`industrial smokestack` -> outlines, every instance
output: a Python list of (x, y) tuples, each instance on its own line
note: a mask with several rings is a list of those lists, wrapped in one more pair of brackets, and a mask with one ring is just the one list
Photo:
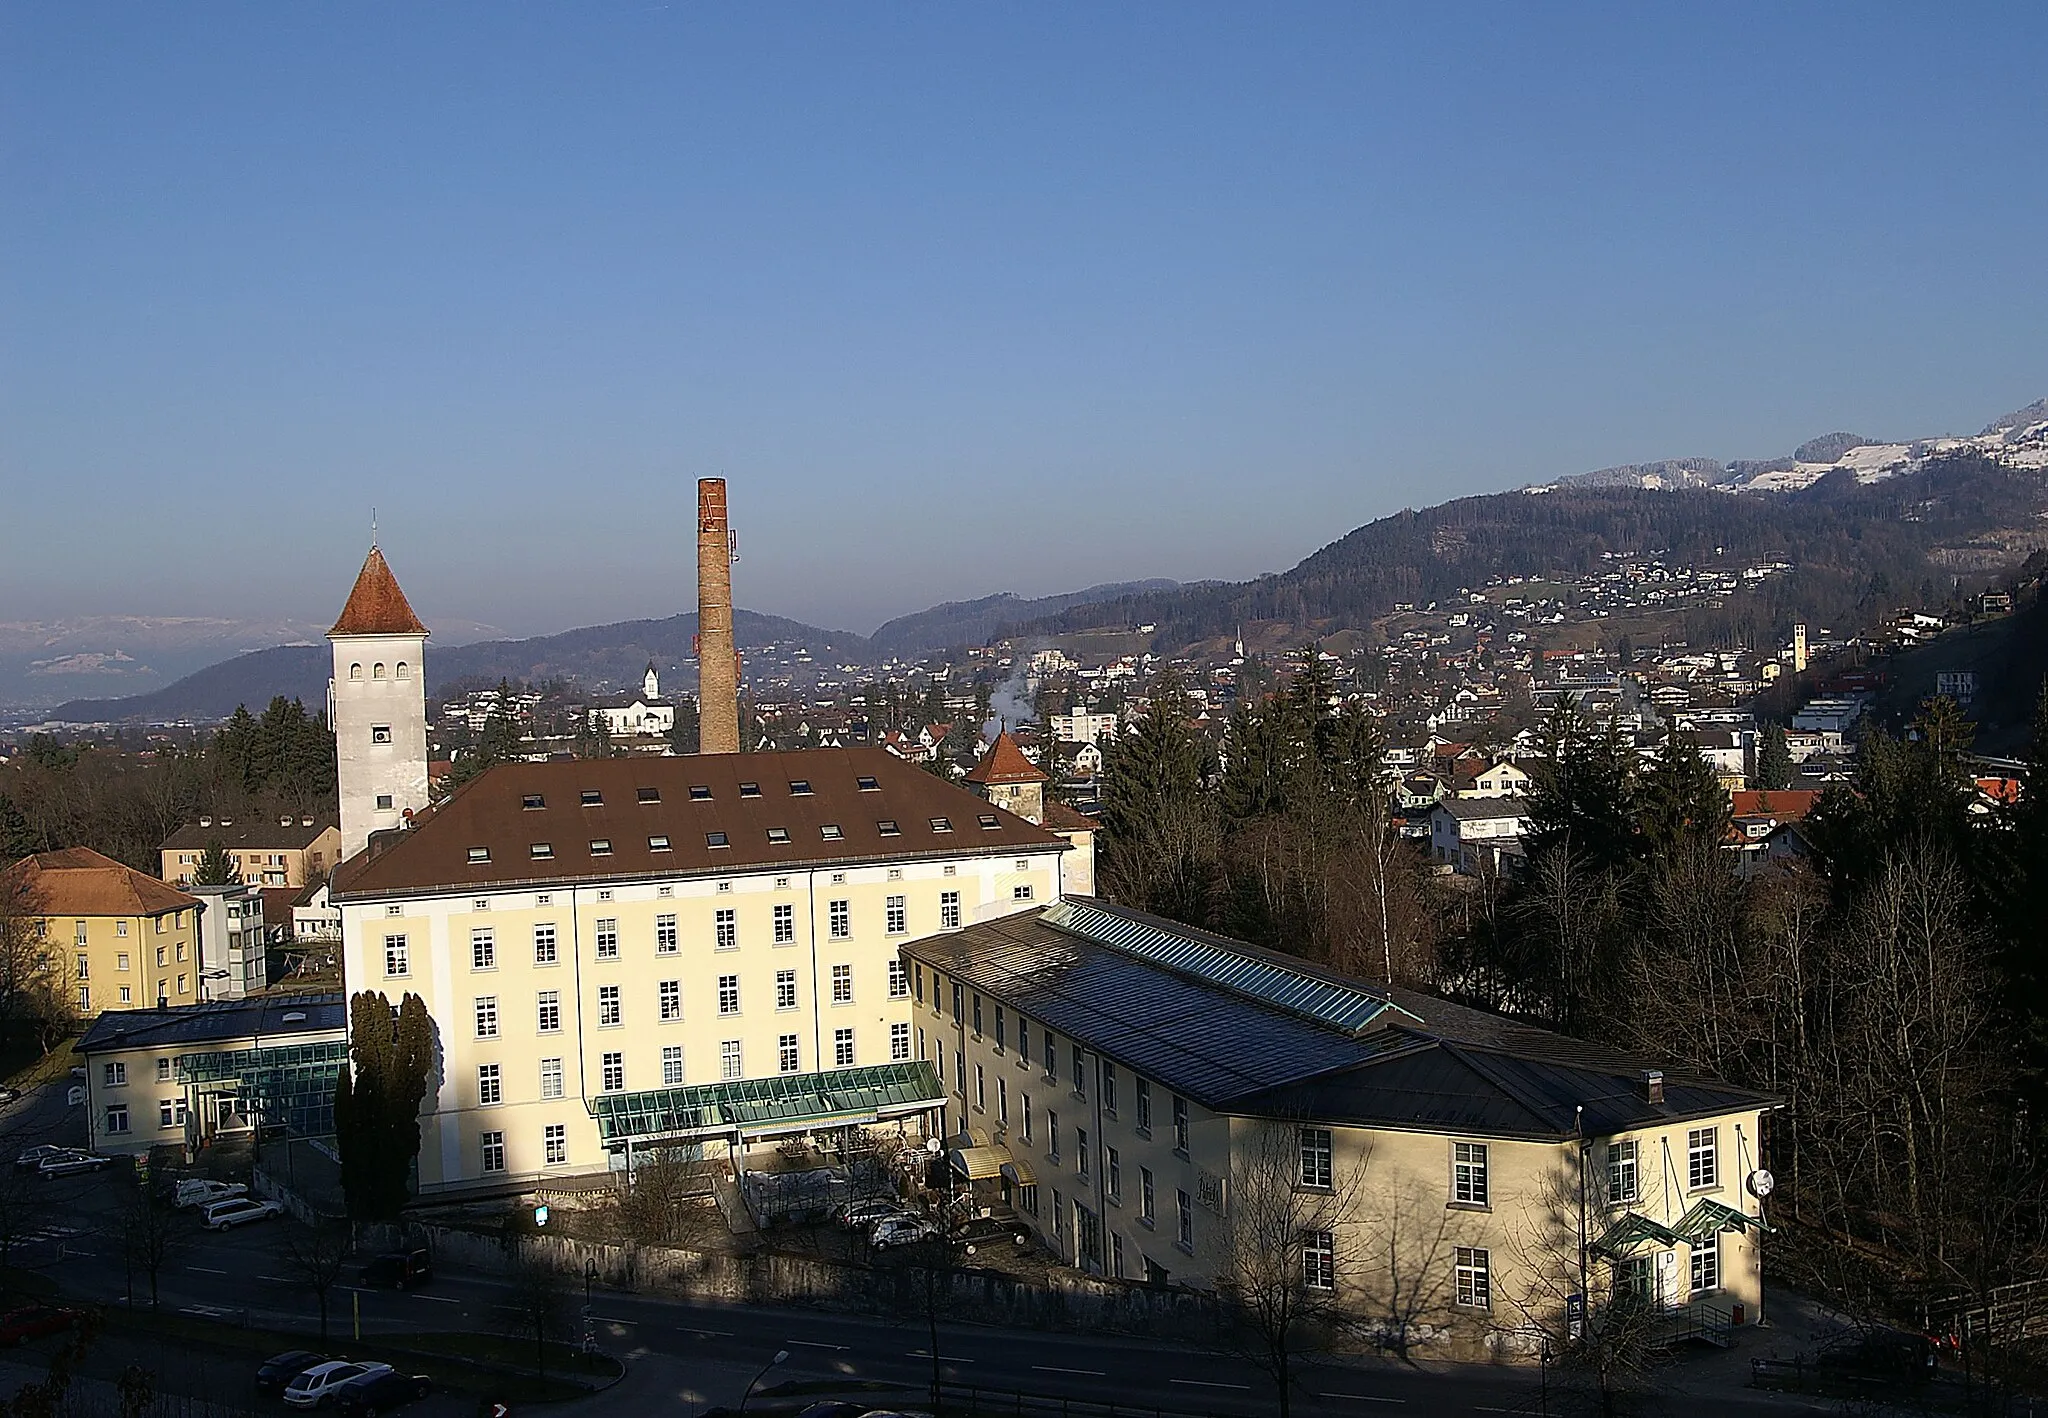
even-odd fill
[(698, 560), (699, 624), (697, 643), (700, 672), (700, 751), (706, 753), (736, 753), (740, 750), (737, 690), (738, 668), (733, 629), (731, 579), (732, 546), (728, 523), (725, 480), (719, 478), (699, 479)]

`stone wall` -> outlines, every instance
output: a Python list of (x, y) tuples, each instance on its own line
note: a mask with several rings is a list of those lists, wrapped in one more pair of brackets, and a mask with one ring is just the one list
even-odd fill
[[(579, 1285), (593, 1262), (596, 1282), (608, 1288), (750, 1304), (794, 1304), (865, 1313), (923, 1315), (931, 1302), (946, 1319), (1041, 1329), (1108, 1331), (1202, 1342), (1217, 1339), (1221, 1322), (1214, 1302), (1198, 1293), (1060, 1275), (1035, 1285), (996, 1271), (960, 1268), (933, 1273), (881, 1264), (872, 1267), (767, 1253), (739, 1256), (658, 1247), (598, 1244), (560, 1235), (493, 1236), (443, 1227), (410, 1227), (403, 1233), (413, 1244), (425, 1240), (441, 1263), (503, 1273), (528, 1260), (543, 1264)], [(360, 1241), (371, 1250), (400, 1245), (399, 1227), (364, 1226)]]

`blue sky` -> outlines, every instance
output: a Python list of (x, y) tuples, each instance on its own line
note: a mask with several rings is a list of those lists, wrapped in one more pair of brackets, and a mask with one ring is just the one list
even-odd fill
[(82, 613), (332, 615), (361, 556), (374, 504), (393, 563), (422, 612), (530, 632), (687, 607), (695, 476), (727, 475), (742, 546), (739, 603), (856, 630), (941, 599), (1151, 576), (1236, 578), (1283, 567), (1377, 514), (1619, 462), (1680, 455), (1768, 456), (1838, 427), (1885, 437), (1968, 431), (2048, 391), (2047, 7), (1161, 5), (63, 4), (10, 0), (0, 24), (0, 620)]

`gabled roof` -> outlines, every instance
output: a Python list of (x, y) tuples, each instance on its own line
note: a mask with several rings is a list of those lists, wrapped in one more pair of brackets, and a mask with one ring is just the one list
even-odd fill
[(26, 857), (0, 874), (0, 888), (20, 901), (24, 909), (34, 914), (94, 917), (111, 916), (151, 916), (201, 906), (199, 899), (88, 848), (76, 847)]
[(340, 616), (328, 633), (329, 637), (380, 635), (428, 635), (428, 631), (415, 614), (379, 548), (372, 545)]
[(879, 861), (1070, 849), (1067, 841), (881, 749), (818, 749), (797, 751), (502, 763), (488, 770), (394, 838), (352, 858), (335, 873), (331, 898), (335, 902), (434, 892), (798, 869)]
[(1802, 820), (1817, 804), (1821, 794), (1819, 790), (1737, 790), (1731, 794), (1731, 815), (1735, 817), (1769, 817), (1781, 822)]
[(205, 826), (193, 821), (178, 828), (160, 846), (166, 851), (203, 851), (217, 841), (227, 849), (306, 850), (322, 835), (338, 828), (334, 814), (325, 812), (312, 815), (309, 823), (303, 815), (292, 815), (289, 822), (280, 822), (277, 815), (258, 812), (231, 820), (214, 819)]
[(984, 785), (1040, 783), (1047, 781), (1047, 775), (1025, 755), (1012, 735), (1006, 730), (1001, 732), (976, 765), (965, 776), (965, 781)]

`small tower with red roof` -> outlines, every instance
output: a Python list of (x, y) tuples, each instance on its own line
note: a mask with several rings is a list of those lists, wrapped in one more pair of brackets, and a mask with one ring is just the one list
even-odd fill
[(965, 776), (964, 784), (984, 799), (1035, 824), (1042, 824), (1045, 816), (1044, 786), (1048, 776), (1026, 756), (1008, 730), (1001, 731), (980, 760)]
[(408, 815), (428, 806), (428, 742), (425, 703), (424, 649), (429, 633), (413, 611), (379, 548), (373, 544), (338, 620), (328, 633), (332, 654), (328, 717), (336, 735), (342, 858), (361, 852), (372, 833), (404, 826)]

